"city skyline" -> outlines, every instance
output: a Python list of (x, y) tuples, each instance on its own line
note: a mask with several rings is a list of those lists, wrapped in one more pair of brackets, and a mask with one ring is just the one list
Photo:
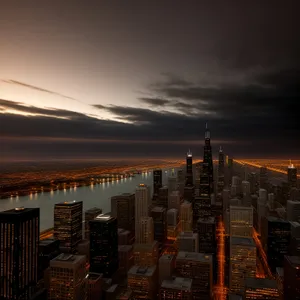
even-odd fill
[(1, 151), (1, 159), (8, 160), (17, 157), (24, 159), (129, 157), (179, 157), (190, 148), (196, 156), (201, 157), (202, 131), (207, 120), (213, 133), (213, 144), (215, 151), (221, 145), (231, 154), (238, 157), (273, 157), (296, 158), (299, 140), (295, 138), (299, 133), (296, 110), (296, 102), (299, 98), (300, 50), (300, 39), (297, 34), (296, 1), (291, 1), (289, 6), (244, 4), (232, 0), (232, 6), (219, 1), (217, 6), (197, 1), (188, 5), (178, 1), (153, 2), (145, 4), (105, 3), (87, 5), (71, 2), (44, 4), (32, 1), (14, 6), (8, 2), (2, 5), (2, 24), (0, 34), (5, 41), (0, 48), (0, 106), (1, 138), (4, 142)]

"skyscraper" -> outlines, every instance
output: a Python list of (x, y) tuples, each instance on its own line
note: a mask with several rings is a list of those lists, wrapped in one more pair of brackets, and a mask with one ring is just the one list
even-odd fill
[(159, 188), (163, 187), (162, 186), (162, 171), (161, 169), (157, 169), (153, 171), (153, 194), (157, 196), (159, 191)]
[(144, 217), (148, 217), (149, 215), (149, 208), (151, 203), (149, 202), (151, 201), (150, 196), (150, 190), (148, 186), (144, 184), (140, 184), (136, 189), (135, 198), (135, 236), (139, 236), (141, 218)]
[(213, 171), (213, 167), (212, 150), (210, 142), (211, 138), (210, 134), (210, 130), (208, 129), (208, 125), (206, 122), (205, 137), (204, 154), (203, 158), (203, 162), (204, 164), (206, 163), (208, 164), (207, 169), (208, 167), (207, 171), (209, 176), (210, 190), (210, 192), (213, 193), (214, 191), (214, 184)]
[(90, 209), (89, 209), (85, 211), (85, 221), (84, 219), (85, 225), (85, 232), (84, 237), (85, 239), (89, 239), (89, 221), (92, 220), (100, 214), (102, 213), (102, 209), (100, 208), (95, 207)]
[(296, 188), (297, 186), (297, 168), (290, 162), (289, 166), (288, 167), (288, 174), (287, 172), (288, 178), (288, 184), (290, 189), (292, 188)]
[(74, 299), (78, 299), (87, 300), (87, 278), (86, 261), (86, 257), (81, 255), (63, 254), (63, 253), (50, 261), (50, 277), (49, 300), (54, 300), (58, 299), (63, 300)]
[(128, 230), (133, 232), (135, 228), (134, 218), (135, 218), (134, 214), (135, 210), (135, 194), (131, 193), (123, 193), (123, 194), (111, 197), (111, 213), (113, 217), (117, 218), (118, 222), (118, 227), (121, 228)]
[(218, 169), (218, 184), (217, 182), (218, 190), (218, 194), (221, 194), (224, 188), (225, 182), (225, 175), (224, 170), (225, 166), (224, 161), (224, 154), (222, 149), (221, 146), (219, 152)]
[(192, 153), (190, 150), (187, 152), (186, 161), (186, 186), (193, 186), (193, 158)]
[(76, 246), (82, 239), (82, 221), (83, 205), (82, 201), (78, 202), (74, 201), (72, 202), (66, 202), (55, 204), (54, 211), (54, 238), (60, 241), (60, 247), (63, 252), (73, 252)]
[(36, 285), (38, 278), (38, 260), (39, 238), (39, 208), (24, 208), (22, 207), (0, 212), (0, 295), (0, 299), (27, 299), (30, 287)]
[(118, 230), (117, 219), (111, 216), (107, 215), (100, 215), (90, 222), (90, 271), (97, 273), (103, 273), (105, 277), (110, 278), (117, 271), (118, 267)]

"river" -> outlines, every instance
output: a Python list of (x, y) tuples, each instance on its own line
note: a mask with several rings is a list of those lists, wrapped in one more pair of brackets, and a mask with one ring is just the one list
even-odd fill
[[(131, 177), (122, 179), (118, 181), (103, 183), (99, 183), (93, 185), (63, 190), (58, 190), (53, 192), (36, 194), (31, 195), (0, 200), (0, 211), (11, 209), (22, 206), (26, 208), (31, 208), (40, 207), (40, 231), (53, 227), (54, 209), (54, 204), (66, 201), (83, 201), (83, 209), (86, 210), (95, 207), (101, 207), (104, 213), (109, 212), (111, 208), (110, 199), (113, 196), (129, 192), (129, 193), (134, 192), (137, 185), (141, 183), (148, 185), (152, 188), (153, 182), (153, 178), (152, 171)], [(165, 169), (163, 173), (163, 184), (166, 184), (168, 175), (171, 171), (171, 169)]]

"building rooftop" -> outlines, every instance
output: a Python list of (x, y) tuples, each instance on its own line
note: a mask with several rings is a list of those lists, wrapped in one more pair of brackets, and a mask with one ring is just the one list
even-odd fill
[(276, 217), (272, 216), (268, 216), (267, 219), (269, 222), (276, 222), (285, 223), (289, 223), (289, 222), (283, 219)]
[(102, 212), (102, 209), (100, 208), (94, 207), (92, 208), (91, 208), (85, 211), (85, 214), (93, 213), (98, 212), (100, 212), (98, 211)]
[(168, 261), (172, 261), (173, 260), (175, 256), (173, 255), (168, 254), (164, 254), (159, 258), (159, 262)]
[(95, 273), (91, 272), (87, 275), (89, 275), (88, 279), (91, 280), (95, 281), (102, 278), (103, 276), (103, 274), (99, 273)]
[(28, 213), (34, 211), (39, 211), (39, 208), (28, 208), (20, 207), (16, 207), (16, 208), (4, 211), (1, 211), (0, 214), (7, 215), (19, 215), (24, 213)]
[(86, 259), (85, 255), (76, 255), (61, 253), (63, 254), (58, 255), (58, 256), (51, 260), (51, 265), (56, 262), (59, 263), (64, 263), (70, 265), (74, 265), (83, 259), (86, 260)]
[(248, 237), (231, 237), (231, 244), (234, 245), (240, 245), (256, 247), (255, 243), (253, 239), (254, 238)]
[(82, 201), (78, 201), (74, 200), (72, 201), (67, 201), (55, 204), (55, 206), (73, 206), (84, 203)]
[[(253, 207), (251, 206), (238, 206), (230, 205), (230, 211), (231, 209), (234, 210), (253, 210)], [(230, 199), (233, 200), (240, 200), (238, 199)]]
[(121, 252), (127, 252), (131, 250), (132, 248), (133, 250), (133, 246), (131, 245), (119, 245), (118, 247), (118, 251)]
[(149, 277), (153, 276), (156, 270), (156, 266), (146, 267), (142, 267), (135, 265), (128, 271), (128, 275), (144, 276)]
[(98, 216), (94, 218), (95, 219), (91, 221), (93, 222), (95, 221), (102, 222), (106, 222), (116, 219), (110, 215), (106, 214), (99, 214)]
[(170, 280), (164, 280), (161, 285), (162, 288), (173, 289), (183, 290), (187, 290), (191, 291), (192, 285), (192, 280), (193, 279), (189, 278), (176, 277)]
[(275, 289), (277, 288), (277, 284), (276, 280), (269, 279), (265, 278), (246, 278), (245, 281), (245, 286), (249, 288), (266, 288)]
[(163, 212), (166, 210), (164, 207), (159, 206), (155, 206), (154, 209), (153, 207), (151, 211), (154, 212), (162, 213)]
[(118, 228), (118, 235), (121, 235), (130, 234), (130, 231), (127, 230), (122, 228)]
[(202, 217), (197, 220), (197, 223), (201, 223), (214, 224), (215, 222), (215, 217), (211, 216), (210, 217), (204, 218)]
[(166, 212), (169, 213), (178, 213), (178, 210), (174, 208), (170, 209)]
[(179, 251), (177, 256), (176, 259), (178, 260), (183, 259), (188, 260), (192, 260), (201, 262), (206, 263), (212, 263), (212, 256), (211, 254), (207, 254), (201, 253), (191, 252)]
[(53, 239), (43, 239), (45, 240), (40, 240), (39, 243), (40, 246), (46, 246), (51, 244), (55, 242), (57, 242), (57, 240)]
[(295, 267), (300, 267), (300, 257), (298, 256), (286, 256), (286, 258), (290, 263), (292, 265)]

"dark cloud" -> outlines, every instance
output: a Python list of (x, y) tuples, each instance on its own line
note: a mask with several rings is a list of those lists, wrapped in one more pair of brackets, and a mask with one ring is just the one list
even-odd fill
[(140, 101), (147, 104), (155, 106), (164, 106), (169, 103), (169, 100), (162, 99), (156, 98), (150, 98), (142, 97), (138, 99), (140, 100)]

